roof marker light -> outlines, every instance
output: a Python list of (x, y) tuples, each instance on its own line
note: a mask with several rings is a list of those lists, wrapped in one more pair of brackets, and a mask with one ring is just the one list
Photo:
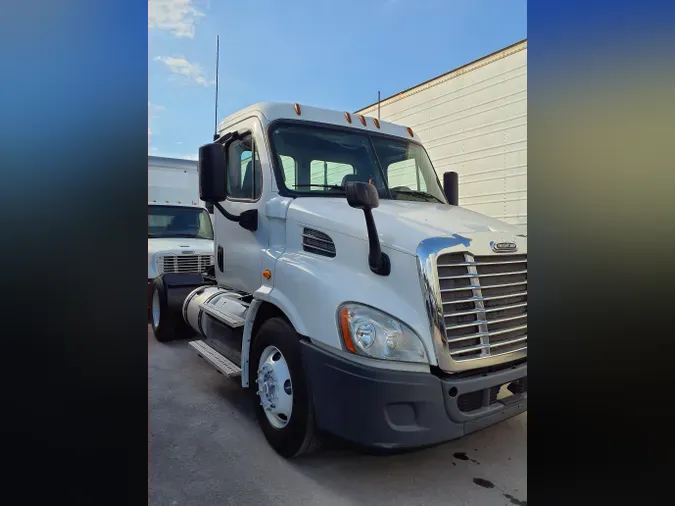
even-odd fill
[(347, 112), (343, 113), (345, 114), (345, 119), (346, 117), (347, 122), (351, 124), (352, 122), (352, 120), (350, 114)]
[(366, 126), (366, 120), (364, 116), (363, 115), (359, 115), (359, 118), (363, 126)]
[(373, 122), (378, 130), (379, 128), (380, 130), (380, 124), (378, 119), (374, 118), (373, 117)]
[(301, 110), (299, 104), (295, 103), (294, 105), (294, 109), (297, 115), (301, 115)]
[(408, 126), (407, 130), (411, 137), (414, 137), (413, 130), (409, 127)]

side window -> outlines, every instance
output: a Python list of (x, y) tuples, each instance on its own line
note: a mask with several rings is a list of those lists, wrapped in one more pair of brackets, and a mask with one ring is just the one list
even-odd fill
[(310, 172), (311, 184), (324, 185), (342, 185), (343, 177), (355, 173), (353, 166), (347, 164), (323, 161), (313, 160), (310, 165)]
[(414, 158), (410, 158), (390, 164), (387, 169), (388, 185), (390, 188), (403, 187), (413, 190), (426, 191), (426, 185), (425, 180), (418, 167)]
[(281, 161), (283, 177), (284, 177), (284, 182), (287, 188), (294, 188), (297, 183), (297, 166), (295, 161), (292, 157), (285, 155), (280, 155), (279, 157)]
[(228, 170), (227, 187), (229, 197), (235, 199), (256, 200), (260, 197), (262, 190), (262, 173), (257, 149), (251, 136), (250, 135), (241, 139), (235, 140), (229, 144), (227, 157), (228, 163)]

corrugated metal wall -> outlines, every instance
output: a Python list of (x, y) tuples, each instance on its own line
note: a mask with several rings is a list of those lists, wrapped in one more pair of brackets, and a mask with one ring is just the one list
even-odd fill
[[(527, 226), (527, 42), (523, 41), (499, 52), (382, 101), (380, 105), (380, 119), (411, 127), (423, 141), (442, 182), (442, 173), (451, 170), (458, 172), (460, 179), (460, 205), (467, 208), (510, 223)], [(357, 112), (377, 118), (377, 104)]]

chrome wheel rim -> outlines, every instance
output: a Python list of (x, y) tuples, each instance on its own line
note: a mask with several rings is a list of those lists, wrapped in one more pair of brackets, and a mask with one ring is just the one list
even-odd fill
[(274, 346), (268, 346), (261, 355), (257, 375), (257, 394), (266, 416), (271, 425), (277, 429), (284, 428), (290, 421), (293, 403), (293, 392), (290, 371), (287, 361), (279, 349)]

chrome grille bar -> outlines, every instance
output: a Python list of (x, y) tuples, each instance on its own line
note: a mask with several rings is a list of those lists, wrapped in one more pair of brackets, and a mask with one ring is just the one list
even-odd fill
[(165, 255), (159, 257), (159, 266), (162, 273), (182, 273), (203, 272), (214, 263), (214, 256), (209, 254), (204, 254), (200, 255), (196, 254), (187, 254), (185, 255)]
[[(439, 276), (439, 280), (467, 279), (492, 277), (503, 276), (511, 276), (518, 275), (527, 274), (527, 270), (523, 270), (521, 271), (507, 272), (478, 274), (472, 275), (472, 274), (453, 276)], [(470, 264), (474, 266), (481, 264)], [(471, 268), (471, 266), (468, 267)]]

